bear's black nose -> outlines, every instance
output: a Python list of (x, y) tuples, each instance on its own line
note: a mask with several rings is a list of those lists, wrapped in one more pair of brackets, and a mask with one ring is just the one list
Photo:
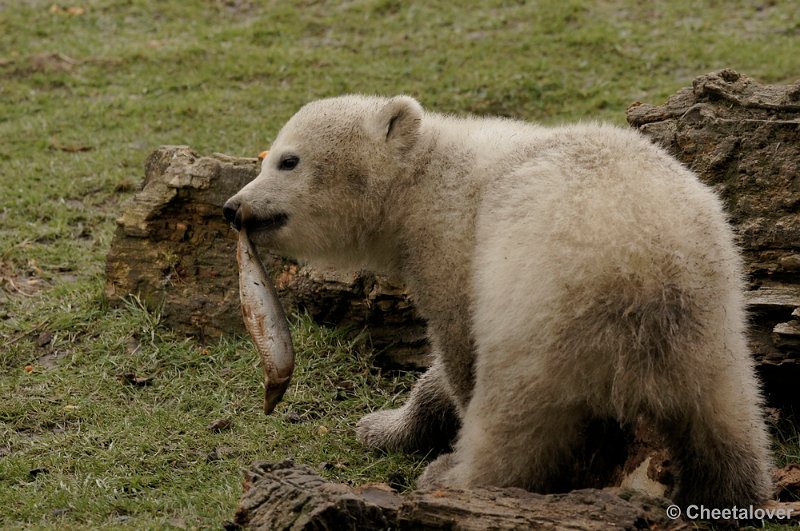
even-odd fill
[(238, 231), (241, 227), (241, 217), (237, 215), (239, 208), (239, 203), (232, 200), (228, 200), (223, 207), (223, 214), (226, 220), (228, 220)]

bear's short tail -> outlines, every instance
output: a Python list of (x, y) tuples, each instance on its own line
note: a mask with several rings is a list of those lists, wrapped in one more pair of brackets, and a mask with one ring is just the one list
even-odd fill
[(672, 390), (684, 386), (685, 393), (698, 393), (702, 391), (686, 371), (697, 370), (697, 347), (713, 317), (708, 309), (707, 287), (686, 277), (687, 273), (668, 261), (664, 261), (656, 268), (625, 275), (613, 275), (608, 282), (597, 284), (590, 310), (584, 313), (584, 319), (593, 325), (596, 350), (609, 365), (611, 404), (618, 418), (631, 418), (648, 410), (664, 411), (671, 405), (663, 402), (672, 399)]

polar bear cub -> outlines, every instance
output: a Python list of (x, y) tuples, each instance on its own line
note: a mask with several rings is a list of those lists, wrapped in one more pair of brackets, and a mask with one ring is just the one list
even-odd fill
[(741, 261), (719, 199), (686, 168), (634, 131), (605, 125), (587, 124), (550, 128), (504, 119), (447, 116), (424, 111), (415, 99), (405, 96), (386, 98), (352, 95), (308, 103), (278, 133), (258, 177), (227, 202), (223, 213), (236, 225), (240, 206), (246, 202), (254, 214), (248, 226), (256, 241), (283, 254), (342, 267), (365, 267), (403, 278), (428, 324), (434, 360), (401, 409), (373, 412), (358, 423), (359, 438), (369, 447), (419, 451), (447, 444), (458, 429), (453, 448), (428, 466), (419, 484), (516, 486), (542, 492), (552, 490), (569, 468), (572, 450), (579, 444), (587, 418), (612, 417), (625, 424), (644, 418), (663, 434), (678, 470), (675, 501), (719, 507), (759, 502), (770, 496), (770, 456), (759, 390), (747, 344)]

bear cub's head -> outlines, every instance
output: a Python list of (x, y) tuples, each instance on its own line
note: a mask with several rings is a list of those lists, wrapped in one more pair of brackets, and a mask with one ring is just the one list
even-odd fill
[(253, 239), (273, 250), (296, 258), (319, 259), (334, 264), (349, 261), (340, 259), (345, 255), (368, 252), (382, 224), (381, 217), (391, 205), (387, 205), (390, 187), (410, 166), (409, 157), (419, 140), (423, 110), (416, 100), (405, 95), (389, 98), (352, 95), (311, 102), (300, 109), (281, 129), (263, 162), (260, 174), (225, 203), (223, 210), (225, 216), (238, 230), (242, 223), (242, 205), (247, 204), (252, 213), (244, 222)]

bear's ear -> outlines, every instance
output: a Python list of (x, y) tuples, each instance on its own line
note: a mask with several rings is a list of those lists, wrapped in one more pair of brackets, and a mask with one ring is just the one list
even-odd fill
[(388, 144), (396, 146), (400, 151), (405, 152), (413, 147), (419, 135), (420, 125), (423, 113), (422, 107), (416, 99), (408, 96), (397, 96), (390, 99), (378, 112), (376, 119), (375, 129)]

